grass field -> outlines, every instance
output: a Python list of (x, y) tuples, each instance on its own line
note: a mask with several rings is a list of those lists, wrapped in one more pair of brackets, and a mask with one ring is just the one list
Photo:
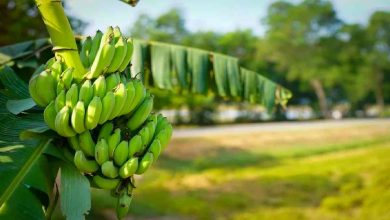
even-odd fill
[[(390, 123), (382, 123), (371, 125), (337, 128), (306, 129), (290, 131), (253, 133), (234, 135), (207, 136), (200, 138), (176, 138), (151, 170), (137, 181), (138, 187), (135, 191), (129, 219), (270, 219), (274, 220), (285, 219), (366, 219), (385, 220), (390, 219)], [(102, 190), (93, 190), (93, 210), (90, 219), (110, 219), (114, 217), (112, 206), (115, 202)]]

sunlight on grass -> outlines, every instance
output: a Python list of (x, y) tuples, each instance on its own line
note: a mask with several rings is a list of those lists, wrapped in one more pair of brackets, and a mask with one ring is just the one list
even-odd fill
[[(310, 147), (304, 144), (300, 147), (293, 143), (284, 149), (280, 149), (238, 147), (232, 148), (216, 144), (208, 149), (200, 149), (204, 154), (200, 154), (193, 149), (181, 149), (186, 156), (182, 158), (168, 150), (147, 174), (138, 179), (138, 187), (135, 191), (130, 217), (137, 219), (274, 219), (390, 219), (390, 194), (389, 190), (390, 182), (390, 138), (380, 131), (376, 137), (371, 130), (368, 136), (362, 135), (360, 139), (356, 138), (341, 143), (325, 140), (315, 147)], [(100, 201), (93, 203), (93, 212), (105, 210), (110, 214), (113, 202), (107, 199), (108, 195), (101, 192), (93, 192), (93, 199)], [(356, 130), (350, 129), (349, 132), (356, 134)]]

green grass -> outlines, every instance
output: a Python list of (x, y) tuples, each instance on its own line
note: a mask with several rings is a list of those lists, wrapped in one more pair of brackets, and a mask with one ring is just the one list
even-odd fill
[[(272, 219), (355, 219), (390, 219), (390, 136), (379, 136), (366, 139), (354, 139), (340, 144), (330, 143), (307, 145), (300, 146), (293, 143), (291, 147), (268, 149), (250, 146), (233, 150), (216, 145), (213, 149), (213, 153), (178, 159), (169, 152), (163, 155), (150, 171), (138, 181), (138, 187), (135, 192), (130, 214), (131, 218), (140, 219)], [(91, 219), (96, 218), (113, 218), (112, 208), (115, 203), (106, 193), (100, 190), (95, 190), (93, 194), (93, 207)]]

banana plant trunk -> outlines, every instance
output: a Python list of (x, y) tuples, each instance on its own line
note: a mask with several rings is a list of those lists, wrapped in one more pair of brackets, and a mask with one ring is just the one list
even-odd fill
[(61, 0), (34, 0), (42, 16), (44, 22), (49, 33), (53, 46), (53, 51), (55, 54), (56, 58), (61, 59), (65, 62), (68, 67), (72, 67), (76, 70), (72, 73), (74, 73), (74, 77), (77, 81), (81, 81), (86, 72), (82, 64), (78, 51), (77, 45), (69, 22), (65, 14), (63, 6)]

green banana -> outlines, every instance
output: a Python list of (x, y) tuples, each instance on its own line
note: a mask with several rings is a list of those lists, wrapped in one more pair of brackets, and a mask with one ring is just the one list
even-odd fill
[(137, 107), (142, 103), (146, 96), (146, 90), (144, 86), (140, 80), (133, 80), (133, 84), (135, 89), (135, 94), (132, 102), (128, 108), (127, 110), (129, 113), (127, 114), (129, 114)]
[(123, 115), (127, 114), (131, 112), (131, 108), (130, 108), (134, 98), (135, 94), (135, 89), (133, 81), (130, 81), (126, 83), (126, 94), (127, 92), (125, 103), (122, 108), (120, 113), (117, 115)]
[(72, 126), (76, 133), (81, 133), (85, 131), (84, 121), (85, 115), (85, 107), (83, 102), (82, 101), (78, 101), (73, 110), (72, 109), (71, 122)]
[(128, 142), (124, 140), (117, 145), (117, 146), (114, 151), (114, 155), (113, 158), (116, 165), (121, 166), (127, 160), (128, 156)]
[(162, 150), (164, 150), (168, 144), (172, 135), (172, 126), (170, 125), (165, 129), (164, 129), (157, 134), (156, 139), (158, 139), (160, 141)]
[(136, 153), (141, 153), (141, 151), (143, 147), (141, 135), (138, 134), (136, 135), (130, 139), (129, 144), (129, 153), (128, 158), (134, 157)]
[(142, 174), (150, 167), (154, 160), (153, 155), (152, 153), (148, 152), (142, 157), (142, 158), (138, 165), (138, 167), (136, 173), (137, 175)]
[(120, 167), (119, 172), (120, 177), (124, 179), (129, 177), (133, 175), (136, 171), (138, 167), (138, 159), (137, 157), (133, 157), (128, 160)]
[(110, 74), (106, 79), (107, 85), (106, 90), (109, 91), (113, 91), (113, 89), (117, 87), (120, 82), (120, 77), (118, 73), (112, 73), (114, 74)]
[(74, 163), (79, 170), (85, 173), (92, 173), (96, 172), (99, 168), (98, 164), (93, 160), (88, 160), (85, 156), (82, 150), (77, 150), (74, 156)]
[(155, 134), (156, 123), (155, 125), (154, 121), (149, 121), (146, 126), (149, 132), (147, 133), (149, 133), (149, 137), (148, 141), (146, 145), (149, 145), (151, 141), (152, 141)]
[(166, 126), (170, 123), (168, 122), (166, 117), (158, 117), (157, 123), (155, 131), (156, 134), (160, 132), (162, 130), (166, 128)]
[(96, 127), (99, 121), (100, 116), (102, 111), (102, 103), (100, 98), (96, 96), (92, 99), (92, 100), (88, 106), (86, 113), (85, 121), (85, 125), (86, 129), (92, 129)]
[(68, 142), (68, 143), (71, 147), (73, 150), (78, 151), (76, 150), (81, 150), (79, 142), (78, 136), (74, 136), (67, 138)]
[(103, 138), (98, 141), (95, 147), (95, 159), (99, 165), (101, 165), (105, 162), (109, 160), (108, 145), (107, 141)]
[(36, 86), (39, 75), (33, 75), (29, 82), (29, 91), (30, 95), (36, 104), (42, 107), (45, 107), (46, 105), (46, 101), (41, 97), (38, 89)]
[(79, 95), (79, 101), (83, 101), (86, 107), (88, 106), (93, 97), (93, 89), (90, 80), (86, 80), (82, 85), (80, 88)]
[(113, 92), (112, 91), (108, 91), (102, 100), (102, 111), (98, 123), (101, 124), (105, 123), (109, 118), (112, 112), (115, 107), (115, 96)]
[(115, 52), (111, 62), (108, 67), (107, 72), (107, 73), (111, 73), (117, 71), (124, 59), (126, 55), (127, 47), (126, 41), (125, 41), (124, 37), (119, 37), (118, 41), (115, 44)]
[(100, 129), (98, 136), (98, 140), (101, 140), (103, 137), (105, 140), (109, 140), (108, 139), (113, 130), (114, 126), (115, 125), (111, 122), (108, 122), (104, 124)]
[(158, 160), (157, 159), (159, 156), (161, 152), (161, 144), (159, 140), (160, 139), (154, 139), (152, 143), (149, 147), (148, 152), (151, 152), (153, 155), (154, 160)]
[(88, 38), (87, 36), (82, 44), (82, 47), (80, 53), (80, 58), (82, 63), (85, 68), (89, 68), (90, 65), (89, 60), (89, 55), (92, 45), (92, 39), (89, 35)]
[(109, 178), (116, 178), (118, 175), (118, 168), (114, 165), (113, 161), (105, 161), (101, 166), (101, 170), (103, 175)]
[(123, 36), (121, 32), (119, 27), (118, 26), (114, 26), (112, 30), (113, 30), (113, 35), (115, 43), (116, 41), (117, 43), (120, 38), (121, 37)]
[(118, 69), (119, 72), (123, 72), (130, 62), (131, 58), (132, 58), (133, 48), (133, 43), (132, 39), (126, 39), (126, 41), (127, 47), (126, 45), (127, 52), (126, 50), (126, 55)]
[(60, 92), (65, 90), (65, 86), (63, 82), (63, 81), (60, 80), (57, 82), (56, 91), (57, 96)]
[(57, 110), (56, 112), (54, 101), (51, 101), (48, 106), (47, 105), (44, 111), (44, 120), (45, 122), (48, 126), (50, 128), (53, 130), (56, 130), (55, 125), (55, 121), (57, 113)]
[(45, 104), (45, 106), (49, 104), (51, 100), (54, 100), (56, 96), (56, 87), (57, 83), (56, 79), (52, 75), (50, 70), (44, 70), (38, 75), (36, 84), (35, 85), (36, 91), (41, 99)]
[(142, 143), (142, 153), (147, 146), (148, 146), (148, 142), (150, 138), (149, 131), (149, 129), (147, 127), (143, 127), (139, 132), (140, 137), (141, 135)]
[(107, 40), (112, 39), (112, 40), (115, 44), (114, 28), (111, 26), (109, 26), (106, 31), (107, 32), (104, 32), (100, 43), (100, 47), (102, 47), (106, 41), (109, 41)]
[(79, 137), (79, 141), (80, 149), (88, 156), (94, 156), (95, 154), (95, 142), (94, 142), (90, 132), (91, 131), (87, 130), (86, 131), (80, 134)]
[(114, 134), (113, 134), (108, 138), (108, 142), (109, 154), (110, 158), (113, 158), (115, 149), (120, 142), (121, 138), (121, 131), (118, 127), (116, 130), (115, 128)]
[(48, 60), (47, 61), (44, 66), (45, 69), (47, 69), (51, 67), (54, 63), (54, 62), (58, 61), (56, 59), (56, 57), (53, 57)]
[(127, 214), (129, 210), (132, 199), (132, 196), (127, 194), (127, 192), (123, 193), (122, 194), (118, 199), (116, 210), (117, 218), (120, 220), (124, 218)]
[(69, 122), (70, 118), (70, 109), (68, 106), (64, 106), (57, 114), (55, 120), (55, 129), (59, 135), (60, 134), (61, 136), (68, 137), (75, 136), (76, 134), (76, 133), (72, 128)]
[(71, 68), (67, 68), (61, 75), (60, 78), (63, 83), (65, 88), (68, 89), (70, 88), (72, 83), (73, 77), (74, 68), (73, 67), (69, 67)]
[(141, 104), (135, 111), (131, 117), (128, 121), (127, 125), (130, 130), (135, 130), (141, 126), (145, 121), (151, 112), (153, 107), (153, 97), (151, 96), (149, 96), (145, 98), (145, 99)]
[(101, 41), (103, 34), (100, 30), (98, 30), (95, 35), (92, 41), (92, 43), (88, 58), (89, 64), (90, 66), (94, 61), (100, 46)]
[(119, 115), (120, 112), (125, 104), (127, 94), (125, 85), (122, 83), (120, 83), (116, 88), (114, 92), (115, 100), (115, 106), (110, 115), (109, 120), (111, 120)]
[(72, 84), (71, 88), (66, 92), (65, 101), (66, 105), (70, 107), (72, 109), (74, 108), (78, 101), (78, 88), (77, 84)]
[(119, 179), (110, 179), (102, 177), (100, 175), (97, 175), (93, 176), (93, 181), (99, 188), (109, 190), (114, 189), (119, 185), (120, 181)]
[(59, 60), (55, 60), (55, 62), (49, 62), (47, 66), (51, 71), (54, 78), (54, 79), (58, 80), (60, 77), (62, 70), (62, 62)]
[(55, 108), (58, 113), (65, 105), (65, 90), (62, 90), (58, 95), (55, 100), (54, 103)]
[(99, 76), (94, 82), (92, 86), (93, 87), (94, 95), (95, 96), (99, 96), (97, 97), (103, 98), (105, 96), (106, 92), (106, 81), (104, 76)]
[(101, 45), (98, 51), (95, 59), (91, 66), (90, 72), (87, 77), (90, 78), (88, 79), (96, 78), (105, 72), (111, 61), (115, 53), (115, 48), (114, 43), (112, 37), (109, 37), (105, 42), (104, 40), (103, 45)]

